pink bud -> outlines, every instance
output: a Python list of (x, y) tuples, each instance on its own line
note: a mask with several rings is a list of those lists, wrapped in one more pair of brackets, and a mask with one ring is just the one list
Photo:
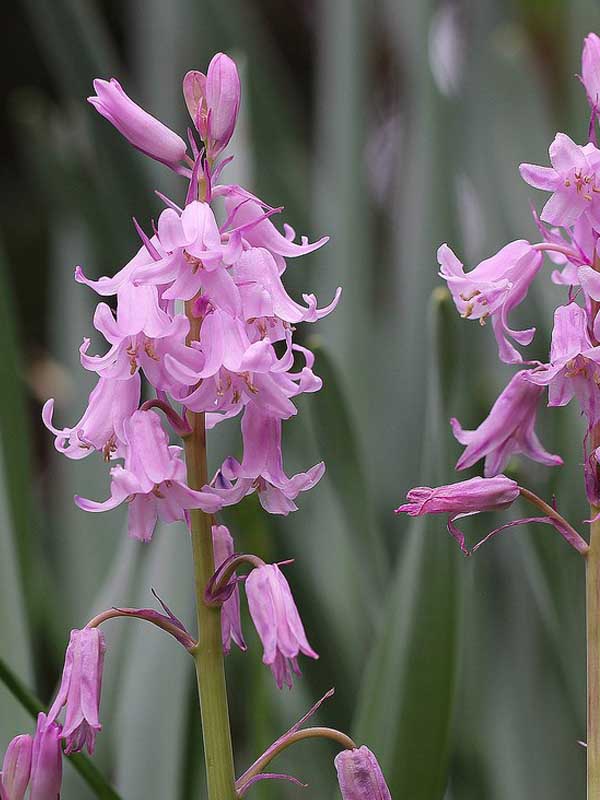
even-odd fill
[[(237, 582), (230, 596), (223, 603), (221, 610), (222, 639), (223, 649), (226, 654), (230, 653), (232, 639), (241, 650), (246, 650), (241, 624), (239, 589)], [(215, 570), (217, 569), (234, 554), (234, 544), (233, 539), (227, 527), (223, 525), (212, 525), (212, 532)], [(233, 578), (235, 580), (235, 573)]]
[(97, 94), (87, 99), (101, 115), (108, 119), (130, 143), (145, 154), (173, 168), (184, 158), (186, 150), (185, 142), (174, 132), (131, 100), (115, 78), (108, 80), (96, 79), (93, 84)]
[(2, 797), (6, 796), (7, 800), (23, 800), (29, 782), (31, 767), (33, 740), (30, 735), (18, 735), (11, 741), (6, 751), (0, 775), (0, 785), (4, 792)]
[(519, 485), (502, 474), (491, 478), (475, 478), (435, 488), (425, 487), (417, 487), (409, 491), (407, 495), (408, 502), (396, 509), (396, 513), (405, 512), (412, 516), (418, 516), (430, 513), (466, 514), (503, 508), (512, 504), (519, 495)]
[(60, 725), (48, 722), (45, 714), (41, 713), (38, 716), (38, 722), (33, 747), (30, 784), (30, 800), (57, 800), (60, 794), (62, 779), (62, 750), (60, 741), (61, 731)]
[(239, 76), (235, 62), (225, 54), (217, 53), (211, 61), (206, 75), (197, 71), (189, 71), (183, 79), (183, 93), (187, 107), (194, 124), (205, 144), (208, 158), (213, 158), (223, 151), (229, 142), (234, 130), (239, 109), (241, 92)]
[(600, 100), (600, 37), (594, 33), (590, 33), (585, 39), (582, 55), (582, 73), (581, 78), (585, 88), (589, 101), (592, 106), (597, 105)]
[(351, 750), (344, 750), (335, 757), (335, 764), (341, 793), (343, 800), (391, 800), (391, 795), (377, 760), (373, 754), (366, 746)]

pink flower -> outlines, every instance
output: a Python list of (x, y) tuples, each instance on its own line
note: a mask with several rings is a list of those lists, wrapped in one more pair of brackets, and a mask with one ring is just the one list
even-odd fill
[(250, 403), (246, 407), (241, 426), (244, 445), (244, 456), (241, 464), (231, 457), (227, 459), (211, 485), (211, 489), (222, 501), (225, 506), (237, 503), (245, 496), (257, 490), (261, 504), (270, 513), (285, 515), (298, 509), (294, 502), (299, 493), (313, 488), (325, 473), (325, 466), (321, 461), (305, 473), (299, 473), (290, 478), (284, 473), (281, 443), (281, 420), (268, 414), (256, 403)]
[(72, 630), (66, 652), (61, 684), (55, 700), (48, 713), (48, 723), (55, 722), (63, 707), (66, 707), (65, 721), (61, 736), (66, 740), (66, 753), (79, 752), (86, 746), (90, 754), (94, 753), (96, 735), (102, 727), (99, 721), (99, 709), (105, 648), (104, 636), (98, 628), (86, 628), (82, 630)]
[(465, 431), (454, 417), (451, 422), (454, 435), (458, 441), (466, 447), (455, 468), (459, 470), (470, 467), (485, 456), (484, 476), (489, 477), (497, 475), (502, 471), (513, 454), (522, 453), (532, 459), (548, 466), (556, 466), (564, 463), (559, 456), (551, 454), (543, 448), (534, 430), (538, 403), (544, 390), (528, 381), (526, 371), (519, 371), (514, 376), (495, 402), (487, 418), (473, 431)]
[[(222, 603), (221, 610), (222, 642), (224, 651), (227, 655), (231, 649), (231, 640), (242, 650), (247, 649), (244, 639), (241, 625), (239, 588), (236, 581), (232, 594)], [(234, 554), (234, 544), (233, 539), (227, 527), (223, 525), (212, 525), (212, 532), (214, 555), (214, 565), (216, 570), (229, 558)], [(235, 580), (235, 573), (231, 578)]]
[(72, 459), (82, 459), (94, 451), (102, 452), (105, 460), (121, 457), (125, 440), (123, 428), (124, 423), (138, 407), (140, 398), (141, 381), (137, 373), (128, 380), (113, 380), (101, 377), (89, 397), (88, 405), (80, 421), (73, 428), (56, 429), (52, 423), (54, 400), (49, 398), (42, 410), (42, 418), (45, 425), (55, 436), (55, 447), (61, 453)]
[(56, 723), (50, 723), (47, 719), (45, 714), (39, 713), (37, 727), (33, 745), (30, 782), (30, 791), (29, 800), (57, 800), (60, 796), (62, 777), (62, 750), (60, 741), (61, 735), (61, 727)]
[(456, 483), (435, 488), (425, 487), (417, 487), (409, 491), (407, 495), (408, 502), (396, 509), (396, 513), (404, 512), (412, 516), (419, 516), (425, 514), (467, 514), (500, 509), (510, 506), (519, 497), (519, 488), (516, 482), (502, 475), (489, 478), (477, 477)]
[(523, 239), (504, 246), (498, 253), (482, 262), (469, 272), (465, 274), (463, 265), (446, 243), (438, 249), (438, 261), (440, 265), (440, 276), (446, 280), (456, 306), (462, 317), (479, 320), (481, 324), (491, 317), (501, 360), (507, 363), (517, 363), (523, 361), (520, 353), (508, 340), (508, 335), (522, 345), (530, 345), (535, 333), (535, 328), (517, 331), (508, 326), (508, 314), (525, 299), (530, 285), (542, 266), (544, 256)]
[(137, 411), (124, 423), (124, 433), (127, 444), (127, 452), (124, 466), (118, 465), (111, 469), (111, 495), (105, 502), (98, 502), (75, 496), (75, 502), (84, 511), (99, 512), (113, 509), (123, 502), (128, 500), (128, 520), (129, 536), (143, 541), (150, 541), (158, 518), (166, 522), (186, 520), (186, 512), (192, 508), (201, 508), (207, 513), (214, 513), (221, 508), (222, 502), (213, 492), (192, 490), (185, 482), (185, 465), (181, 459), (182, 448), (169, 445), (167, 436), (156, 413), (152, 411)]
[(371, 751), (365, 745), (353, 750), (345, 749), (337, 755), (334, 762), (337, 773), (339, 786), (343, 800), (391, 800), (391, 795), (377, 760)]
[(590, 33), (585, 39), (582, 54), (582, 68), (581, 79), (586, 91), (589, 103), (593, 107), (597, 107), (600, 100), (600, 38), (594, 33)]
[(187, 107), (195, 126), (206, 145), (207, 156), (212, 159), (225, 149), (233, 134), (239, 109), (241, 89), (237, 68), (234, 61), (223, 53), (218, 53), (211, 59), (206, 76), (198, 71), (188, 71), (183, 82), (183, 92)]
[(29, 735), (17, 735), (9, 744), (5, 754), (0, 775), (0, 787), (3, 791), (2, 798), (8, 800), (23, 800), (29, 783), (31, 767), (33, 744), (33, 738)]
[(147, 155), (174, 169), (186, 154), (186, 143), (175, 133), (158, 120), (145, 111), (128, 97), (117, 80), (112, 78), (108, 81), (97, 78), (93, 83), (97, 95), (87, 98), (97, 111), (116, 127), (123, 136), (135, 147)]
[(555, 312), (550, 355), (550, 362), (526, 373), (526, 379), (538, 385), (549, 387), (549, 406), (565, 406), (575, 394), (591, 426), (600, 419), (600, 394), (597, 387), (600, 382), (600, 347), (592, 347), (588, 331), (587, 315), (584, 309), (573, 302), (567, 305), (558, 307)]
[(596, 180), (597, 173), (600, 178), (600, 152), (591, 142), (582, 147), (576, 144), (565, 134), (558, 133), (550, 146), (549, 151), (552, 167), (544, 167), (528, 164), (521, 164), (520, 171), (522, 178), (533, 187), (553, 193), (542, 210), (541, 219), (550, 224), (566, 227), (572, 225), (584, 214), (596, 230), (600, 227), (600, 202), (599, 198), (600, 186)]
[(248, 576), (245, 584), (249, 610), (253, 621), (264, 648), (263, 662), (270, 667), (278, 687), (282, 689), (284, 682), (290, 689), (292, 686), (292, 671), (300, 675), (297, 659), (299, 652), (316, 659), (318, 656), (309, 644), (288, 583), (277, 565), (273, 564), (255, 568)]

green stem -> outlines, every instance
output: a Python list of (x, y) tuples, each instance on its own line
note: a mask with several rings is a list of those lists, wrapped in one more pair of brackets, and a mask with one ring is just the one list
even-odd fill
[[(214, 560), (211, 518), (199, 509), (190, 511), (198, 633), (198, 646), (192, 651), (195, 659), (202, 723), (208, 794), (208, 800), (232, 800), (236, 799), (234, 770), (221, 633), (221, 611), (219, 607), (208, 607), (204, 601), (205, 588), (214, 571)], [(207, 483), (206, 439), (204, 413), (188, 414), (192, 432), (184, 438), (188, 483), (191, 488), (198, 490)]]
[[(591, 524), (590, 542), (586, 560), (586, 605), (587, 663), (587, 800), (600, 800), (600, 520)], [(592, 519), (600, 512), (600, 508), (591, 506)]]
[[(69, 755), (69, 760), (98, 798), (102, 800), (121, 800), (120, 796), (116, 793), (92, 761), (83, 753)], [(22, 682), (0, 657), (0, 681), (5, 685), (15, 698), (35, 720), (39, 712), (47, 710), (40, 701)]]

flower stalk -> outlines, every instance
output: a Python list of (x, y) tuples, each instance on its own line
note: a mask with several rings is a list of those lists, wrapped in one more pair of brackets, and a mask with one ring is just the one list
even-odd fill
[[(600, 796), (600, 520), (591, 523), (590, 543), (586, 561), (586, 615), (587, 659), (587, 800), (598, 800)], [(591, 505), (592, 520), (600, 513), (600, 507)]]

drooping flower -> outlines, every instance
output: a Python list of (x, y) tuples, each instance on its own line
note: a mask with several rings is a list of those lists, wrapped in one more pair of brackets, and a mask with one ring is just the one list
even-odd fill
[(520, 164), (520, 173), (523, 179), (533, 187), (553, 193), (545, 205), (541, 213), (541, 219), (549, 224), (566, 227), (573, 225), (584, 214), (596, 230), (600, 229), (600, 152), (592, 142), (582, 147), (573, 142), (566, 134), (558, 133), (549, 148), (550, 161), (553, 167), (543, 167), (530, 164)]
[(181, 459), (182, 449), (168, 444), (168, 438), (156, 413), (152, 411), (136, 411), (124, 424), (124, 432), (127, 445), (127, 452), (124, 466), (118, 465), (111, 469), (111, 495), (105, 502), (98, 502), (75, 496), (75, 503), (85, 511), (100, 512), (113, 509), (123, 502), (128, 500), (128, 526), (130, 537), (143, 541), (150, 541), (158, 518), (166, 522), (185, 520), (187, 511), (192, 508), (200, 508), (207, 513), (214, 513), (222, 507), (222, 501), (212, 492), (191, 490), (185, 481), (185, 465)]
[(473, 431), (464, 430), (455, 418), (451, 419), (452, 430), (457, 440), (466, 447), (455, 467), (459, 470), (470, 467), (480, 459), (485, 457), (484, 477), (491, 477), (501, 473), (512, 455), (521, 453), (532, 459), (548, 466), (557, 466), (563, 463), (560, 456), (551, 454), (543, 447), (534, 430), (538, 404), (544, 389), (527, 381), (527, 371), (519, 371), (513, 377), (495, 402), (487, 418)]
[(594, 33), (590, 33), (585, 37), (582, 55), (582, 66), (581, 79), (586, 91), (587, 97), (592, 108), (597, 108), (600, 101), (600, 38)]
[(23, 800), (29, 783), (30, 777), (33, 746), (33, 738), (29, 735), (17, 735), (9, 744), (4, 757), (0, 777), (0, 787), (3, 791), (2, 798), (8, 800)]
[(99, 721), (99, 713), (105, 646), (104, 634), (97, 628), (85, 628), (81, 630), (72, 630), (66, 653), (61, 683), (56, 697), (48, 713), (48, 723), (56, 721), (63, 707), (66, 709), (64, 726), (61, 735), (66, 741), (65, 753), (80, 752), (85, 746), (90, 754), (94, 753), (96, 735), (102, 727)]
[(555, 312), (550, 355), (550, 363), (526, 372), (525, 379), (541, 386), (548, 386), (548, 406), (564, 406), (576, 395), (582, 410), (587, 417), (590, 425), (595, 424), (600, 418), (600, 393), (598, 389), (600, 381), (600, 347), (593, 347), (589, 338), (587, 316), (584, 309), (572, 302), (567, 305), (558, 307)]
[(80, 421), (71, 428), (57, 429), (52, 422), (54, 407), (54, 400), (49, 398), (42, 410), (42, 418), (45, 425), (55, 436), (55, 447), (61, 453), (72, 459), (81, 459), (95, 451), (101, 452), (106, 460), (121, 457), (125, 440), (123, 429), (124, 423), (138, 407), (140, 399), (141, 385), (140, 375), (136, 373), (129, 379), (122, 380), (116, 379), (100, 378), (89, 396), (88, 405)]
[(411, 516), (420, 516), (424, 514), (466, 514), (507, 508), (519, 497), (519, 488), (517, 483), (503, 475), (488, 478), (478, 477), (434, 488), (426, 487), (417, 487), (410, 490), (407, 495), (408, 502), (396, 509), (396, 513), (407, 513)]
[(238, 72), (234, 61), (223, 53), (218, 53), (211, 60), (206, 75), (198, 71), (191, 71), (186, 74), (183, 83), (183, 92), (187, 107), (194, 124), (205, 144), (208, 158), (213, 159), (223, 151), (229, 142), (234, 131), (239, 109), (241, 90)]
[(325, 473), (325, 465), (321, 462), (315, 465), (306, 472), (296, 474), (290, 478), (284, 473), (281, 443), (281, 419), (266, 413), (258, 404), (249, 403), (246, 407), (241, 426), (244, 445), (244, 456), (241, 464), (231, 456), (226, 460), (208, 490), (220, 497), (224, 505), (236, 504), (246, 495), (257, 490), (262, 507), (270, 513), (285, 515), (298, 509), (294, 502), (299, 493), (314, 487)]
[[(221, 620), (223, 649), (226, 654), (230, 653), (232, 640), (242, 650), (247, 650), (244, 639), (241, 624), (239, 588), (237, 581), (230, 595), (223, 603), (221, 607)], [(212, 525), (212, 532), (214, 555), (214, 565), (216, 571), (228, 559), (234, 554), (234, 544), (233, 539), (226, 525)], [(231, 579), (236, 580), (235, 572)]]
[(341, 793), (343, 800), (391, 800), (391, 795), (378, 762), (374, 755), (364, 744), (360, 748), (344, 750), (337, 755), (334, 761)]
[(266, 564), (252, 570), (246, 579), (245, 586), (249, 609), (253, 621), (264, 648), (263, 662), (270, 667), (278, 687), (282, 689), (284, 682), (290, 689), (292, 686), (292, 672), (301, 675), (297, 660), (299, 653), (317, 659), (317, 653), (310, 647), (288, 583), (277, 564)]
[(57, 800), (60, 796), (62, 780), (62, 763), (61, 726), (56, 723), (50, 723), (47, 719), (45, 714), (40, 713), (38, 717), (36, 733), (34, 738), (31, 767), (29, 800)]
[(462, 264), (446, 243), (438, 249), (438, 261), (440, 265), (440, 276), (446, 280), (456, 306), (462, 317), (469, 319), (478, 319), (482, 325), (490, 317), (498, 345), (499, 357), (506, 363), (517, 363), (522, 361), (522, 356), (508, 339), (510, 337), (522, 345), (530, 345), (535, 333), (535, 328), (518, 331), (510, 328), (508, 324), (508, 316), (526, 297), (529, 287), (542, 266), (544, 256), (523, 239), (504, 246), (497, 254), (483, 261), (466, 274)]
[(132, 101), (115, 78), (108, 80), (96, 79), (93, 83), (97, 95), (87, 98), (97, 111), (116, 127), (123, 136), (135, 147), (148, 156), (174, 169), (184, 157), (186, 152), (186, 145), (181, 137)]

